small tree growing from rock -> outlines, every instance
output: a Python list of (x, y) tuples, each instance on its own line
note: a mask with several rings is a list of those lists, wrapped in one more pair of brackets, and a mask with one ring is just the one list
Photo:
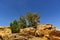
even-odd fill
[(10, 27), (13, 33), (19, 32), (20, 28), (26, 28), (27, 27), (26, 20), (27, 19), (29, 25), (28, 26), (36, 28), (39, 21), (40, 17), (37, 13), (33, 13), (29, 12), (26, 14), (26, 19), (24, 16), (20, 16), (20, 20), (19, 21), (15, 20), (11, 23), (10, 22)]
[(26, 26), (26, 21), (24, 16), (20, 16), (19, 25), (20, 23), (21, 28), (26, 28), (27, 24)]
[(19, 26), (17, 21), (15, 20), (14, 19), (13, 23), (10, 23), (10, 28), (12, 32), (12, 33), (16, 33), (20, 31), (20, 26)]
[(26, 19), (28, 20), (29, 26), (31, 26), (36, 27), (39, 21), (40, 17), (37, 13), (33, 13), (29, 12), (26, 14)]

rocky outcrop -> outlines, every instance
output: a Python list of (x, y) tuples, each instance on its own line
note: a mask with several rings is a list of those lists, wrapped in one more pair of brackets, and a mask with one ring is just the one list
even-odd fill
[(35, 31), (36, 29), (32, 27), (27, 28), (21, 29), (20, 28), (20, 33), (23, 33), (21, 34), (26, 33), (32, 35), (36, 34), (35, 33)]
[(49, 35), (51, 40), (60, 40), (60, 31), (58, 30), (54, 31), (52, 31)]
[(8, 28), (0, 28), (0, 36), (4, 36), (12, 34), (10, 29)]
[(45, 37), (41, 37), (43, 38), (33, 36), (28, 34), (22, 34), (17, 33), (10, 35), (10, 36), (5, 38), (5, 40), (47, 40), (47, 38)]
[(30, 27), (22, 29), (20, 29), (20, 33), (11, 33), (11, 30), (8, 28), (0, 28), (0, 39), (3, 40), (60, 40), (60, 31), (56, 30), (56, 29), (53, 25), (49, 24), (41, 24), (36, 27), (37, 28)]
[(37, 26), (36, 33), (38, 35), (42, 34), (47, 35), (49, 35), (51, 31), (56, 30), (56, 29), (53, 25), (49, 24), (41, 24)]

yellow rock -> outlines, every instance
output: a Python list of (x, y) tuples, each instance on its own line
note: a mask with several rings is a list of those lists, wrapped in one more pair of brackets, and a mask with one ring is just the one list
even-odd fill
[(40, 35), (40, 33), (44, 34), (45, 35), (49, 35), (50, 32), (54, 30), (56, 30), (56, 29), (53, 25), (49, 24), (41, 24), (37, 26), (36, 33), (34, 34)]
[(0, 36), (10, 35), (11, 34), (11, 30), (7, 27), (6, 28), (4, 27), (0, 27)]

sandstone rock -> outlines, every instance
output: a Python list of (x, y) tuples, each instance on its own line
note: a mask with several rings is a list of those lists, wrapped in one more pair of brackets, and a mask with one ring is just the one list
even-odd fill
[(56, 29), (53, 25), (49, 24), (40, 24), (39, 26), (38, 24), (35, 35), (39, 35), (40, 37), (40, 34), (49, 35), (50, 32), (54, 30), (56, 30)]
[(28, 40), (48, 40), (48, 39), (44, 37), (42, 38), (38, 37), (34, 37)]
[(0, 36), (4, 36), (12, 34), (10, 29), (8, 28), (0, 28)]
[(49, 24), (41, 24), (37, 26), (37, 30), (41, 30), (50, 29), (48, 30), (54, 29), (55, 30), (56, 29), (53, 25)]
[(52, 36), (56, 36), (60, 37), (60, 31), (59, 30), (55, 30), (53, 31), (48, 35)]
[(35, 35), (37, 37), (43, 37), (44, 35), (42, 30), (36, 30)]
[(29, 27), (29, 28), (20, 29), (20, 33), (25, 33), (33, 35), (35, 34), (35, 29), (33, 27)]
[(60, 40), (60, 31), (56, 30), (54, 31), (52, 31), (49, 35), (51, 40)]
[(27, 34), (23, 34), (15, 33), (16, 34), (11, 34), (9, 38), (8, 36), (8, 40), (30, 40), (28, 39), (34, 37), (32, 36)]
[(8, 28), (0, 28), (0, 37), (1, 35), (0, 39), (7, 40), (56, 40), (54, 39), (58, 40), (59, 39), (60, 40), (60, 31), (56, 31), (56, 29), (53, 25), (49, 24), (42, 24), (38, 25), (36, 29), (32, 27), (24, 28), (25, 29), (20, 29), (20, 33), (11, 33), (11, 30)]
[(5, 35), (9, 35), (12, 34), (11, 30), (9, 29), (5, 29), (4, 31)]

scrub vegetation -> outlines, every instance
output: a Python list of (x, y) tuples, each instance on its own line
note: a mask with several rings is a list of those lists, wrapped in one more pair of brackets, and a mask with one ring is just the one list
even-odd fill
[[(38, 23), (39, 21), (40, 23), (39, 18), (40, 20), (40, 16), (36, 13), (27, 12), (26, 15), (27, 16), (20, 16), (20, 18), (17, 22), (17, 20), (14, 20), (14, 21), (10, 23), (10, 28), (13, 34), (14, 33), (18, 33), (21, 28), (32, 27), (36, 28), (36, 27)], [(27, 22), (28, 20), (28, 24), (27, 26)]]

